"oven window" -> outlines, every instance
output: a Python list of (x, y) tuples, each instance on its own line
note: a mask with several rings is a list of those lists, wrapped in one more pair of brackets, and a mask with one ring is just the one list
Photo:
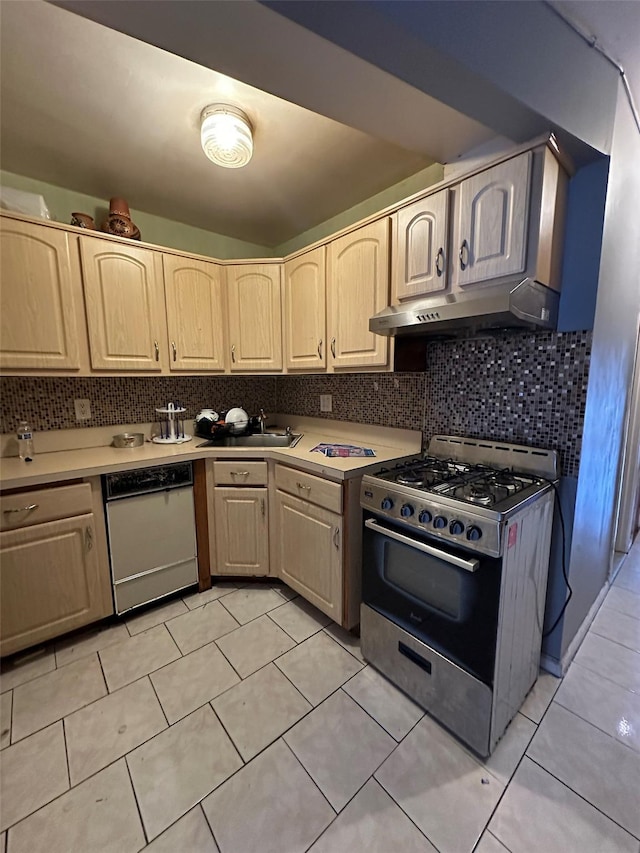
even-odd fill
[(387, 539), (384, 546), (385, 554), (383, 564), (384, 580), (401, 592), (412, 597), (421, 606), (425, 605), (455, 620), (463, 619), (468, 607), (467, 594), (468, 586), (464, 582), (466, 572), (440, 560)]

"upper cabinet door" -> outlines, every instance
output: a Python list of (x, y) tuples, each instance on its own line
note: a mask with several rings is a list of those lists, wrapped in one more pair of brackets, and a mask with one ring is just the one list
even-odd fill
[(79, 336), (84, 324), (80, 275), (75, 238), (60, 230), (3, 217), (0, 238), (1, 279), (0, 300), (0, 328), (1, 340), (0, 367), (5, 368), (76, 370), (80, 368)]
[(393, 220), (394, 239), (393, 286), (393, 303), (397, 304), (424, 295), (445, 290), (447, 286), (447, 246), (449, 199), (449, 190), (445, 189), (399, 210)]
[(163, 280), (161, 255), (151, 250), (83, 236), (80, 241), (91, 358), (92, 367), (96, 369), (161, 372), (166, 366), (166, 322), (163, 301)]
[(282, 264), (254, 264), (231, 266), (226, 268), (229, 312), (230, 371), (276, 371), (282, 369), (281, 271)]
[(163, 258), (165, 295), (169, 341), (169, 365), (171, 371), (225, 371), (225, 317), (221, 268), (217, 264), (166, 254)]
[(463, 181), (458, 188), (457, 211), (452, 250), (453, 258), (453, 285), (467, 285), (525, 271), (532, 153), (526, 152)]
[(285, 263), (284, 268), (284, 281), (285, 327), (284, 332), (286, 359), (286, 368), (291, 369), (313, 369), (320, 370), (326, 368), (326, 286), (325, 247), (323, 246)]
[(384, 218), (361, 228), (329, 243), (328, 252), (328, 301), (330, 362), (333, 368), (361, 367), (383, 367), (388, 364), (389, 338), (369, 332), (369, 318), (389, 305), (389, 218)]

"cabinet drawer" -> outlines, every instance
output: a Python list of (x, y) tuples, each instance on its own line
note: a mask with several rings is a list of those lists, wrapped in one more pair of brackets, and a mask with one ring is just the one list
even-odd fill
[(302, 499), (309, 501), (336, 513), (342, 513), (342, 485), (308, 474), (296, 469), (277, 464), (275, 470), (275, 480), (278, 488)]
[(241, 461), (234, 462), (226, 462), (218, 461), (214, 462), (214, 479), (215, 485), (231, 485), (235, 486), (252, 485), (267, 485), (267, 463), (258, 461)]
[(0, 496), (0, 530), (10, 530), (83, 514), (92, 511), (92, 502), (91, 487), (89, 483), (80, 483), (72, 485)]

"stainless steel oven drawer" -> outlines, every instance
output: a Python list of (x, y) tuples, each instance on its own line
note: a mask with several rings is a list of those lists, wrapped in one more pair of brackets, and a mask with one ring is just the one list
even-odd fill
[(492, 689), (365, 604), (361, 604), (361, 649), (366, 660), (481, 756), (488, 756), (490, 749)]

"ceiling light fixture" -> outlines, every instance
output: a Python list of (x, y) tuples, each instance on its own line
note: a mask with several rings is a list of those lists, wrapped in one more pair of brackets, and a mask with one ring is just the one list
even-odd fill
[(206, 107), (201, 114), (201, 145), (206, 156), (215, 163), (226, 168), (239, 168), (245, 166), (250, 160), (253, 153), (253, 145), (252, 128), (248, 118), (242, 110), (233, 106), (222, 104), (217, 104)]

